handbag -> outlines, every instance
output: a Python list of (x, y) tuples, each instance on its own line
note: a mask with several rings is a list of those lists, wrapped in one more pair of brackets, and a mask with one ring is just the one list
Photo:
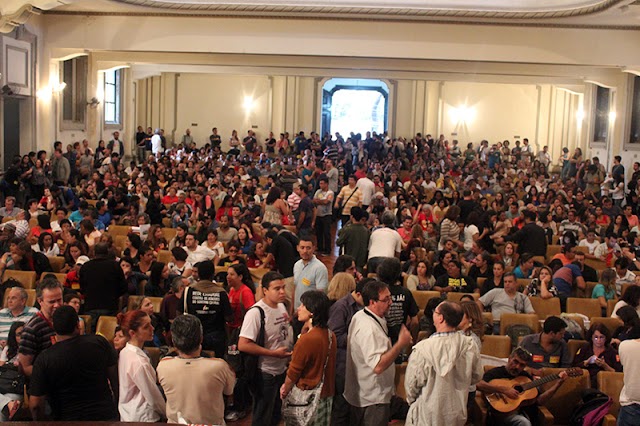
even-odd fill
[(0, 394), (6, 395), (7, 394), (15, 394), (22, 395), (24, 392), (25, 380), (25, 376), (19, 372), (18, 368), (12, 365), (5, 364), (5, 365), (0, 366)]
[(282, 403), (282, 411), (283, 417), (287, 426), (307, 426), (312, 422), (317, 411), (320, 400), (321, 391), (323, 387), (326, 369), (331, 351), (332, 344), (331, 331), (328, 329), (329, 347), (327, 357), (324, 365), (322, 378), (318, 385), (313, 389), (303, 390), (294, 385), (290, 392)]
[[(237, 327), (229, 333), (227, 348), (226, 359), (227, 362), (232, 368), (238, 377), (242, 376), (243, 372), (243, 368), (242, 355), (238, 348), (238, 344), (240, 335), (241, 327)], [(240, 301), (239, 299), (242, 319), (246, 312), (244, 307), (242, 294), (240, 291)]]

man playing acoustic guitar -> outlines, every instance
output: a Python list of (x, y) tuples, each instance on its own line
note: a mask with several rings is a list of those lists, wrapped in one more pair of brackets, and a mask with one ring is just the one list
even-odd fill
[(523, 348), (517, 347), (512, 351), (506, 366), (494, 368), (485, 373), (482, 380), (477, 385), (477, 390), (482, 392), (486, 395), (500, 394), (505, 406), (514, 400), (514, 409), (509, 412), (501, 412), (491, 408), (491, 421), (487, 423), (499, 426), (530, 426), (536, 424), (537, 414), (536, 406), (545, 404), (556, 392), (568, 377), (567, 372), (563, 371), (558, 376), (559, 381), (546, 391), (537, 395), (534, 399), (522, 402), (519, 407), (515, 400), (519, 399), (521, 393), (513, 387), (502, 384), (490, 383), (496, 379), (513, 379), (517, 377), (525, 377), (532, 380), (532, 376), (524, 370), (532, 359), (532, 355)]

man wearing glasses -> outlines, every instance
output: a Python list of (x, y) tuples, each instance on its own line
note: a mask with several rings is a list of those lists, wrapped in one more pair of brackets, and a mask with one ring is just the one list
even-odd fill
[(467, 403), (470, 386), (481, 380), (483, 371), (479, 349), (471, 337), (458, 333), (457, 328), (464, 315), (460, 305), (450, 302), (441, 302), (433, 312), (433, 322), (437, 332), (418, 343), (413, 349), (407, 367), (405, 377), (405, 386), (407, 401), (410, 405), (406, 420), (406, 425), (435, 426), (441, 425), (454, 426), (463, 426), (467, 420)]
[(395, 366), (394, 362), (400, 353), (413, 342), (410, 331), (402, 324), (397, 342), (392, 346), (385, 316), (391, 305), (391, 293), (387, 285), (379, 281), (373, 281), (366, 284), (361, 292), (365, 308), (354, 315), (349, 327), (346, 366), (345, 390), (344, 397), (351, 406), (351, 425), (356, 426), (387, 426), (390, 418), (390, 402), (394, 392)]
[[(519, 394), (517, 390), (511, 387), (507, 387), (492, 385), (491, 381), (495, 379), (512, 379), (516, 377), (522, 376), (533, 379), (529, 373), (525, 372), (525, 368), (532, 362), (533, 356), (531, 353), (522, 347), (516, 347), (510, 355), (507, 365), (491, 369), (485, 373), (482, 380), (477, 385), (477, 390), (484, 392), (486, 394), (499, 393), (511, 399), (517, 399)], [(521, 407), (518, 411), (509, 413), (500, 413), (491, 409), (491, 415), (490, 424), (501, 426), (530, 426), (532, 423), (530, 419), (535, 419), (537, 415), (536, 405), (543, 405), (552, 397), (562, 384), (568, 377), (567, 373), (563, 371), (559, 375), (561, 379), (545, 392), (539, 394), (535, 401), (535, 404), (525, 407)]]

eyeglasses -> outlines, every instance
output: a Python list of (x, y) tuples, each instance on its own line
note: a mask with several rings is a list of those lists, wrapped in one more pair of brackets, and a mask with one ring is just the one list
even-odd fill
[(379, 302), (388, 303), (392, 302), (392, 300), (391, 296), (387, 296), (387, 297), (382, 299), (378, 299)]

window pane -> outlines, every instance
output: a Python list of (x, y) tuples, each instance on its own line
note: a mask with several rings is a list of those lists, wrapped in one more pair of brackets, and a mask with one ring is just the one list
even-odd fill
[(363, 90), (339, 89), (333, 94), (331, 106), (331, 133), (339, 132), (344, 135), (348, 135), (351, 132), (360, 133), (364, 136), (367, 131), (380, 133), (384, 132), (385, 126), (385, 98), (383, 94), (375, 90)]
[(605, 142), (607, 141), (609, 125), (610, 101), (610, 89), (603, 87), (597, 86), (594, 116), (594, 129), (593, 142)]
[(104, 89), (105, 102), (110, 102), (112, 103), (116, 101), (116, 87), (115, 85), (107, 84)]
[(116, 71), (115, 71), (104, 72), (105, 78), (104, 80), (106, 84), (115, 84), (116, 80)]
[(115, 105), (112, 103), (105, 103), (104, 107), (105, 109), (105, 113), (104, 111), (105, 117), (105, 122), (112, 122), (110, 123), (116, 122), (116, 112)]
[(632, 143), (640, 143), (640, 76), (635, 76), (633, 83), (634, 87), (632, 100), (631, 119), (631, 124), (629, 142)]

